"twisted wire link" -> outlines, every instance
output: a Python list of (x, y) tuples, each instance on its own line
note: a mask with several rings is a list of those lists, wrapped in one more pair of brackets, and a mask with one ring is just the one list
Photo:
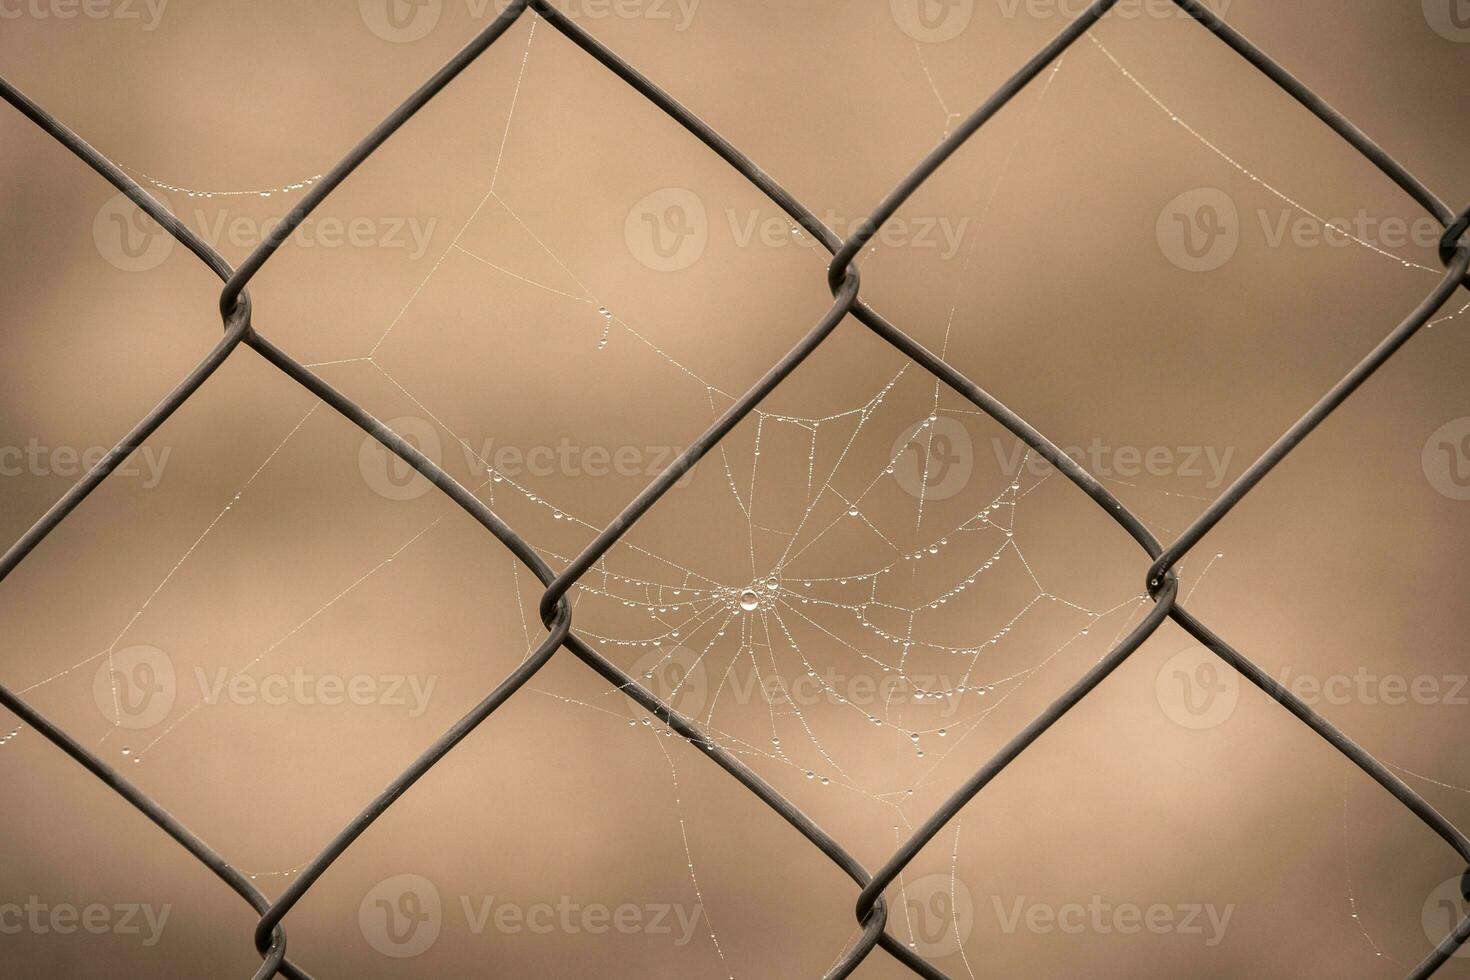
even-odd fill
[[(224, 280), (219, 305), (226, 333), (194, 370), (0, 558), (0, 582), (201, 386), (240, 345), (249, 347), (415, 469), (493, 535), (546, 586), (538, 607), (548, 634), (528, 658), (399, 775), (331, 841), (274, 902), (161, 806), (1, 684), (0, 702), (118, 793), (230, 886), (260, 914), (253, 941), (263, 960), (255, 978), (311, 976), (286, 958), (285, 916), (336, 860), (394, 802), (538, 672), (562, 646), (704, 753), (802, 834), (861, 888), (855, 911), (862, 931), (825, 977), (846, 978), (878, 947), (927, 980), (946, 980), (944, 974), (886, 931), (884, 892), (931, 839), (994, 778), (1111, 674), (1169, 618), (1313, 730), (1390, 793), (1470, 863), (1470, 840), (1386, 767), (1178, 604), (1177, 563), (1305, 438), (1435, 316), (1461, 285), (1470, 288), (1470, 207), (1457, 214), (1398, 162), (1298, 79), (1197, 0), (1173, 1), (1345, 139), (1446, 228), (1439, 250), (1447, 274), (1431, 294), (1166, 548), (1096, 478), (1013, 411), (862, 301), (854, 258), (917, 189), (976, 132), (1114, 7), (1118, 0), (1097, 0), (1019, 70), (912, 170), (845, 242), (744, 154), (657, 85), (544, 0), (513, 0), (500, 15), (370, 133), (306, 194), (236, 269), (115, 165), (1, 77), (0, 95), (110, 182)], [(366, 159), (508, 30), (528, 8), (655, 104), (734, 168), (818, 240), (834, 256), (827, 273), (834, 303), (809, 332), (635, 499), (560, 574), (476, 496), (380, 421), (260, 334), (253, 324), (247, 285), (310, 213)], [(809, 356), (850, 315), (1026, 443), (1104, 510), (1153, 559), (1145, 580), (1154, 606), (1137, 627), (960, 787), (873, 875), (789, 800), (575, 633), (568, 593), (658, 500)], [(1469, 915), (1407, 976), (1430, 977), (1470, 936)]]

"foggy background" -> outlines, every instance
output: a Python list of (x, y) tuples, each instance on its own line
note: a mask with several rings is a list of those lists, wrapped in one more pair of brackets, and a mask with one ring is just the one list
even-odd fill
[[(251, 284), (256, 329), (423, 448), (561, 568), (827, 310), (826, 256), (724, 162), (545, 23), (528, 14), (337, 190)], [(1422, 299), (1441, 275), (1432, 223), (1371, 165), (1203, 29), (1163, 5), (1124, 2), (928, 181), (863, 258), (863, 298), (1091, 467), (1166, 542)], [(1025, 461), (1014, 438), (851, 319), (631, 532), (574, 594), (576, 631), (694, 717), (873, 870), (946, 796), (1139, 621), (1146, 556), (1074, 486)], [(0, 587), (5, 684), (108, 760), (273, 896), (396, 774), (497, 684), (540, 639), (537, 583), (494, 538), (311, 395), (244, 347)], [(1278, 705), (1199, 658), (1190, 637), (1170, 624), (971, 803), (890, 889), (890, 930), (953, 976), (1402, 977), (1452, 925), (1459, 860), (1427, 827)], [(855, 937), (853, 883), (762, 803), (563, 651), (349, 848), (285, 920), (293, 960), (320, 977), (819, 977)], [(1458, 826), (1470, 824), (1463, 571), (1470, 517), (1465, 291), (1199, 545), (1181, 568), (1186, 607), (1395, 770)], [(336, 4), (29, 0), (0, 5), (4, 76), (131, 173), (236, 264), (303, 191), (494, 16), (476, 0)], [(573, 3), (566, 12), (731, 140), (844, 236), (935, 143), (1082, 8), (1044, 0)], [(218, 341), (217, 280), (34, 124), (0, 111), (0, 465), (0, 532), (13, 542)], [(5, 974), (28, 977), (249, 976), (252, 910), (126, 803), (39, 736), (0, 712), (0, 942)], [(1462, 93), (1470, 79), (1470, 13), (1461, 1), (1213, 4), (1458, 209), (1470, 192)], [(908, 976), (879, 950), (857, 976)]]

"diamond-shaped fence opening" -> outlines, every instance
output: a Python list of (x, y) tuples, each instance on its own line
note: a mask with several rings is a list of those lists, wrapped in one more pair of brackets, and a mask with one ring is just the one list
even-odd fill
[[(529, 657), (362, 810), (273, 900), (149, 797), (10, 690), (0, 686), (0, 702), (114, 790), (192, 854), (261, 915), (253, 940), (263, 959), (256, 978), (310, 976), (288, 956), (284, 918), (340, 855), (400, 796), (564, 648), (704, 753), (776, 812), (851, 877), (857, 887), (855, 914), (862, 931), (826, 976), (847, 977), (878, 947), (919, 976), (942, 979), (943, 973), (886, 930), (888, 913), (883, 895), (920, 851), (994, 778), (1122, 664), (1167, 619), (1171, 619), (1339, 751), (1407, 808), (1470, 864), (1470, 840), (1388, 769), (1180, 605), (1175, 567), (1265, 476), (1437, 313), (1461, 287), (1470, 288), (1470, 208), (1457, 213), (1356, 127), (1198, 0), (1173, 0), (1179, 8), (1282, 88), (1369, 160), (1445, 228), (1439, 254), (1447, 271), (1435, 290), (1167, 546), (1093, 476), (1027, 422), (863, 301), (854, 259), (904, 203), (957, 149), (1112, 9), (1119, 0), (1097, 0), (950, 133), (844, 241), (726, 139), (545, 0), (513, 0), (500, 15), (321, 179), (237, 269), (116, 166), (2, 78), (0, 95), (132, 200), (220, 277), (224, 336), (186, 378), (0, 558), (2, 580), (241, 346), (250, 347), (426, 477), (511, 551), (545, 586), (539, 609), (548, 633)], [(478, 498), (415, 447), (274, 344), (255, 328), (247, 286), (267, 261), (323, 200), (411, 117), (527, 14), (541, 18), (675, 120), (759, 189), (833, 255), (827, 278), (834, 302), (815, 326), (572, 561), (558, 572)], [(739, 423), (850, 315), (1015, 435), (1097, 504), (1137, 542), (1149, 559), (1144, 576), (1154, 606), (1136, 627), (961, 786), (876, 872), (872, 872), (748, 767), (607, 659), (574, 630), (568, 593), (651, 507)], [(1464, 918), (1408, 976), (1431, 976), (1470, 936), (1470, 917)]]

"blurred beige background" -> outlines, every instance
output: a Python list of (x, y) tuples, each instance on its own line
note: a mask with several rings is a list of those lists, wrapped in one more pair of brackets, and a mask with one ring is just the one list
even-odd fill
[[(258, 329), (436, 457), (560, 567), (827, 309), (823, 255), (724, 163), (544, 23), (527, 16), (337, 191), (251, 285)], [(1413, 202), (1192, 21), (1127, 1), (939, 171), (864, 258), (864, 297), (1086, 462), (1167, 541), (1430, 290), (1440, 266)], [(850, 321), (638, 527), (576, 594), (576, 629), (698, 719), (870, 867), (1141, 616), (1145, 558), (1092, 503), (1018, 454), (1016, 440)], [(536, 582), (481, 528), (244, 348), (0, 588), (5, 683), (94, 748), (274, 895), (368, 799), (502, 678), (539, 639)], [(1463, 870), (1439, 838), (1278, 706), (1197, 660), (1170, 625), (972, 803), (891, 891), (891, 929), (953, 976), (1402, 977), (1450, 924), (1444, 881)], [(287, 920), (292, 957), (320, 977), (818, 977), (853, 939), (853, 884), (760, 802), (563, 653), (350, 848)], [(1470, 825), (1463, 566), (1470, 526), (1465, 292), (1197, 548), (1182, 570), (1190, 609), (1388, 763), (1461, 827)], [(23, 2), (0, 4), (4, 75), (136, 176), (236, 263), (300, 192), (488, 21), (487, 3)], [(1030, 0), (755, 3), (576, 0), (566, 10), (728, 137), (843, 233), (1081, 5)], [(74, 481), (89, 450), (114, 443), (218, 338), (217, 282), (28, 121), (0, 111), (1, 531), (13, 541)], [(137, 813), (31, 730), (0, 746), (0, 956), (12, 977), (248, 976), (252, 912)], [(1462, 98), (1470, 66), (1464, 4), (1232, 0), (1224, 13), (1459, 207), (1470, 192)], [(880, 951), (858, 976), (907, 976)]]

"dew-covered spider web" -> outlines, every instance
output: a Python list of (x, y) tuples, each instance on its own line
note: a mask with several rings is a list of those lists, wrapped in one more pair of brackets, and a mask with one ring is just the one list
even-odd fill
[[(1039, 704), (1115, 645), (1151, 605), (1134, 574), (1104, 588), (1081, 588), (1047, 509), (1077, 492), (1009, 434), (919, 369), (894, 355), (882, 382), (819, 412), (804, 411), (801, 393), (777, 392), (670, 494), (698, 502), (676, 512), (706, 516), (673, 536), (657, 509), (582, 580), (572, 592), (575, 631), (758, 773), (806, 806), (807, 794), (829, 794), (847, 810), (881, 814), (897, 847), (933, 809), (933, 800), (975, 768)], [(717, 353), (648, 328), (603, 295), (595, 276), (570, 259), (501, 181), (503, 168), (535, 128), (518, 129), (516, 108), (538, 49), (536, 19), (528, 14), (516, 82), (486, 191), (370, 345), (310, 364), (325, 375), (351, 368), (370, 372), (442, 436), (443, 461), (463, 460), (458, 477), (530, 541), (555, 569), (566, 566), (624, 501), (570, 499), (521, 472), (503, 472), (481, 442), (400, 366), (420, 308), (448, 276), (483, 277), (576, 324), (568, 339), (619, 372), (622, 355), (659, 366), (663, 396), (715, 418), (741, 393), (715, 381)], [(686, 822), (700, 819), (681, 794), (681, 773), (698, 763), (672, 743), (676, 734), (615, 689), (573, 691), (537, 677), (527, 690), (567, 711), (596, 717), (618, 732), (612, 751), (656, 751), (667, 763), (691, 892), (704, 905), (701, 859)], [(325, 412), (318, 404), (292, 425), (101, 649), (20, 689), (31, 694), (79, 670), (89, 675), (133, 641), (154, 605), (272, 470), (292, 442)], [(234, 668), (240, 676), (292, 658), (346, 596), (393, 573), (395, 561), (430, 547), (449, 519), (438, 515), (373, 562), (324, 587), (315, 611)], [(1328, 224), (1302, 200), (1265, 181), (1244, 151), (1231, 153), (1178, 116), (1099, 39), (1068, 58), (1100, 57), (1146, 109), (1161, 111), (1213, 156), (1297, 214)], [(971, 319), (962, 294), (989, 212), (1030, 132), (1025, 126), (980, 191), (966, 249), (935, 288), (952, 291), (936, 350), (943, 355)], [(1166, 540), (1204, 506), (1218, 487), (1111, 477), (1107, 482)], [(100, 739), (105, 748), (143, 765), (161, 744), (203, 724), (202, 704), (195, 702), (142, 736), (115, 727)], [(544, 635), (535, 614), (540, 584), (505, 554), (521, 610), (519, 629), (527, 654)], [(1373, 958), (1386, 957), (1361, 915), (1354, 885), (1348, 792), (1343, 793), (1345, 907)], [(252, 191), (206, 191), (133, 172), (161, 189), (204, 199), (298, 194), (320, 175)], [(948, 130), (971, 95), (944, 92), (917, 42), (914, 53)], [(1038, 83), (1021, 110), (1041, 121), (1069, 65), (1065, 58)], [(958, 818), (935, 845), (947, 851), (940, 876), (957, 876), (966, 823)], [(703, 919), (719, 969), (734, 971), (718, 908)], [(1193, 598), (1221, 556), (1213, 553), (1183, 565), (1187, 596)], [(922, 947), (913, 907), (901, 898), (889, 928)], [(1440, 272), (1338, 229), (1361, 247), (1417, 274)], [(509, 238), (492, 256), (478, 245), (486, 220)], [(984, 972), (972, 950), (958, 945), (960, 969), (971, 978)], [(1461, 794), (1470, 788), (1401, 768), (1405, 775)], [(262, 879), (289, 877), (307, 854), (294, 866), (251, 874)], [(868, 249), (865, 266), (881, 275), (882, 250)], [(639, 465), (668, 465), (670, 453)], [(687, 439), (701, 427), (690, 414)]]

